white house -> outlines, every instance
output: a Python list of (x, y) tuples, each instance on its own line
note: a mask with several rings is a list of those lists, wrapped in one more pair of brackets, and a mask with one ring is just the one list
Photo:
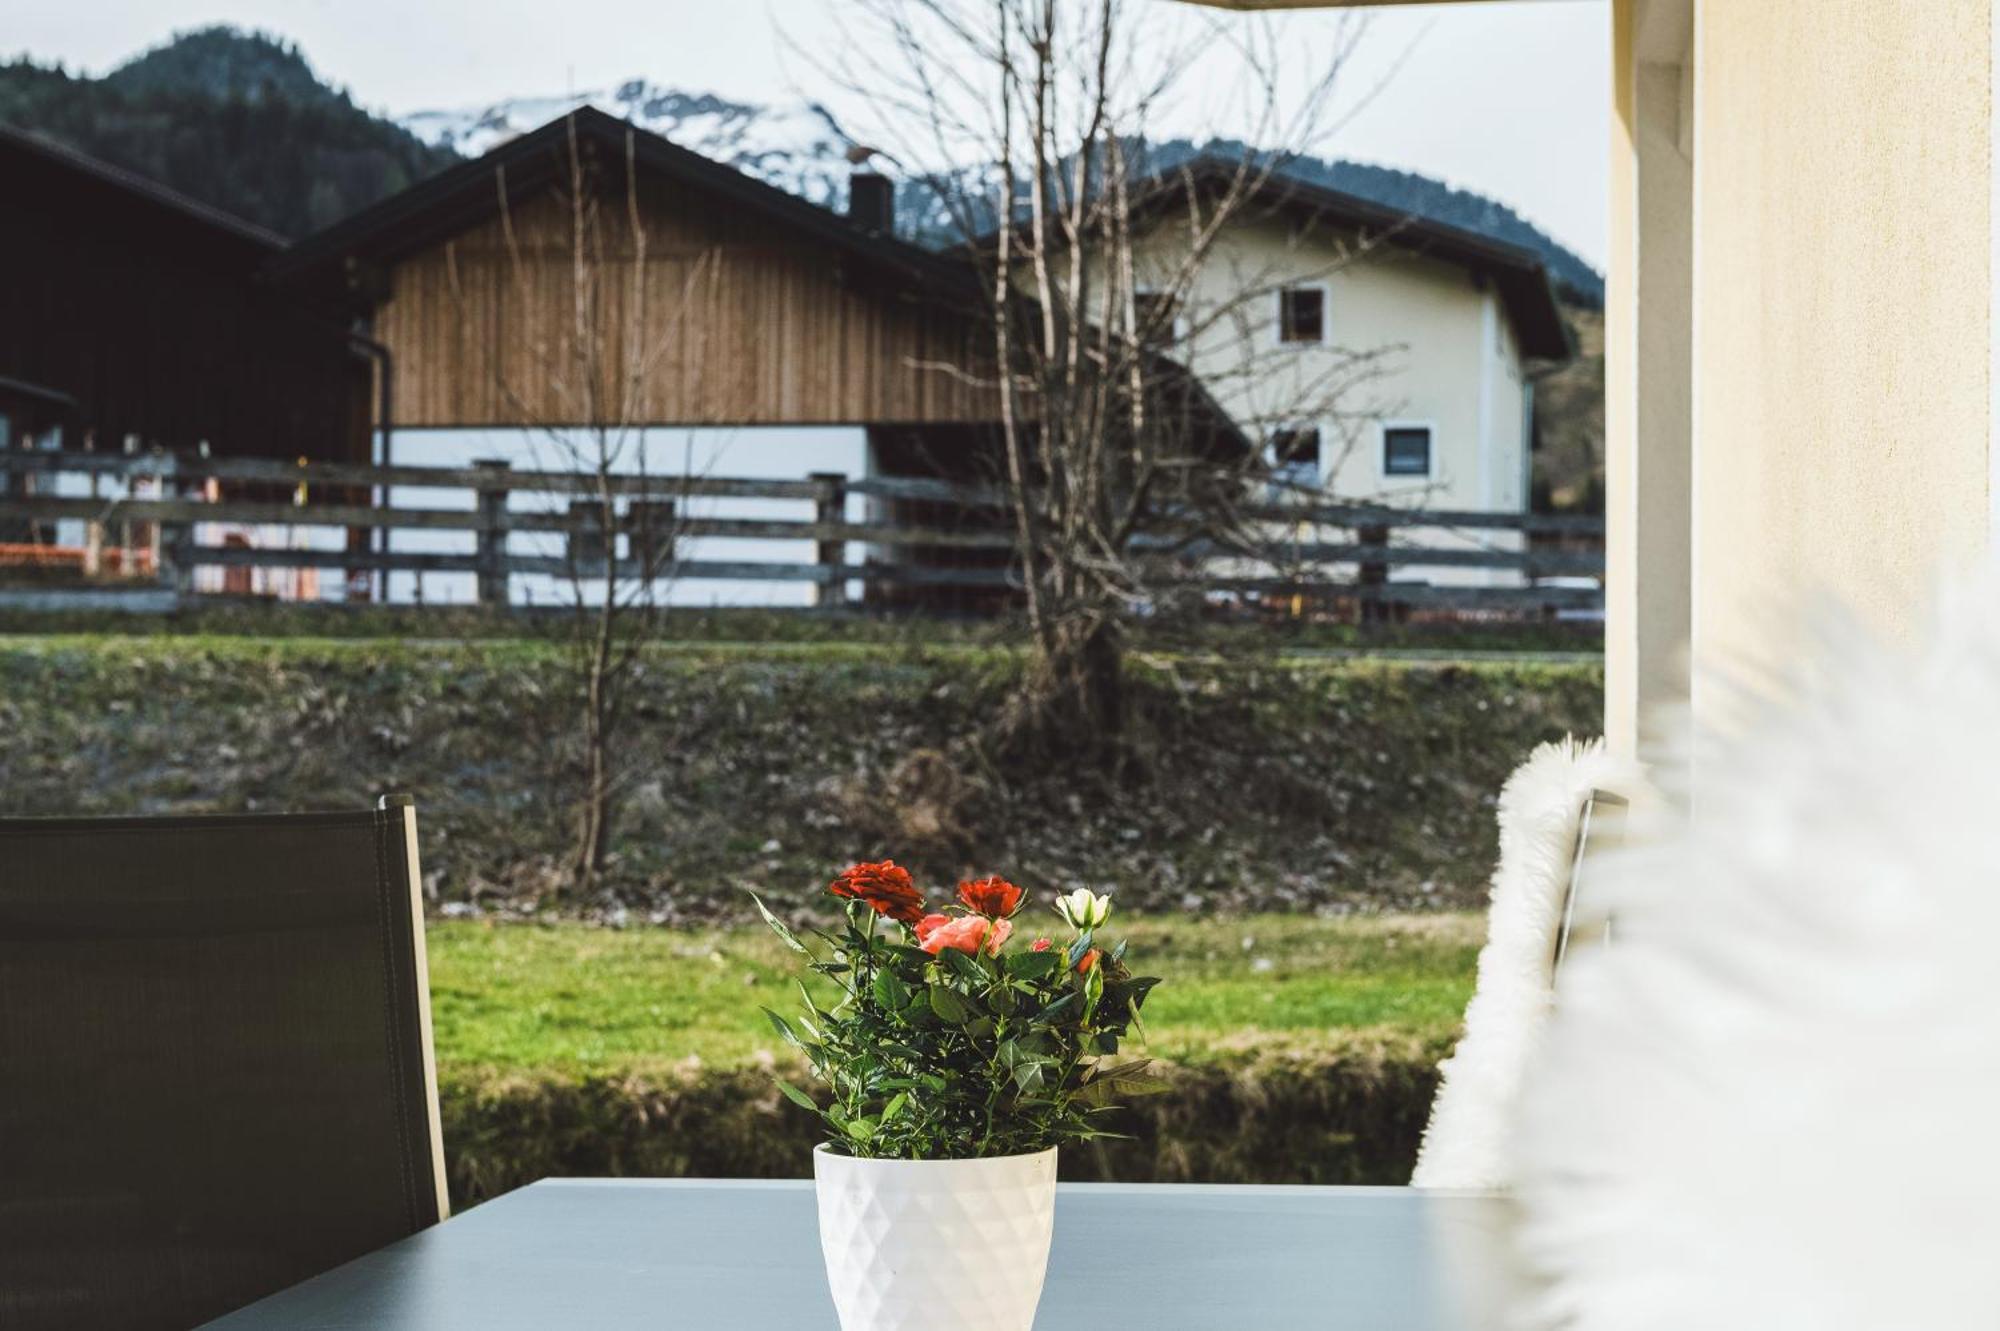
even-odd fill
[[(1248, 436), (1259, 440), (1293, 496), (1460, 512), (1518, 514), (1528, 507), (1535, 368), (1567, 360), (1574, 349), (1544, 266), (1535, 253), (1280, 174), (1265, 181), (1234, 211), (1200, 264), (1190, 265), (1185, 210), (1191, 189), (1227, 190), (1234, 164), (1198, 161), (1153, 188), (1165, 217), (1134, 243), (1140, 323), (1192, 369)], [(1520, 532), (1413, 527), (1396, 533), (1401, 541), (1446, 547), (1519, 549)], [(1519, 583), (1517, 569), (1398, 566), (1393, 578), (1435, 582)]]
[[(1812, 648), (1807, 612), (1829, 593), (1853, 605), (1868, 625), (1910, 643), (1923, 640), (1927, 596), (1940, 573), (1985, 564), (2000, 542), (2000, 100), (1994, 94), (2000, 39), (1994, 0), (1612, 0), (1609, 254), (1607, 294), (1607, 563), (1606, 734), (1619, 750), (1641, 750), (1641, 718), (1660, 705), (1689, 704), (1701, 724), (1725, 724), (1738, 689), (1689, 687), (1686, 660), (1751, 678)], [(1285, 7), (1343, 7), (1358, 0), (1282, 0)], [(1273, 8), (1280, 0), (1203, 0), (1235, 8)], [(1567, 70), (1521, 69), (1521, 77), (1567, 77)]]

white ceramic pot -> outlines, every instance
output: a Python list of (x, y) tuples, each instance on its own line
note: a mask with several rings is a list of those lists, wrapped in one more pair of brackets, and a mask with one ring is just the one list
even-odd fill
[(858, 1159), (833, 1153), (823, 1144), (813, 1154), (821, 1242), (834, 1302), (844, 1331), (1030, 1331), (1044, 1282), (1052, 1234), (1058, 1150), (998, 1158), (927, 1161)]

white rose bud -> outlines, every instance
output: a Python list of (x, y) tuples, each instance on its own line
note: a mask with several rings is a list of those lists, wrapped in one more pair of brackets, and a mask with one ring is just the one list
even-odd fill
[(1094, 894), (1087, 889), (1080, 888), (1056, 898), (1056, 910), (1070, 926), (1080, 932), (1094, 930), (1102, 926), (1108, 918), (1111, 906), (1110, 894)]

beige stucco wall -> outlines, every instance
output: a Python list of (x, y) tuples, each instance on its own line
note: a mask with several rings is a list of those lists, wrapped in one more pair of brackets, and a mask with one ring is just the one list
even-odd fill
[[(1245, 219), (1220, 236), (1190, 287), (1179, 354), (1245, 429), (1254, 434), (1276, 422), (1294, 419), (1321, 427), (1325, 489), (1334, 497), (1440, 508), (1519, 512), (1526, 502), (1526, 383), (1510, 324), (1496, 294), (1465, 268), (1385, 244), (1359, 250), (1352, 236), (1322, 231), (1300, 234), (1276, 219)], [(1278, 338), (1277, 289), (1315, 282), (1327, 288), (1325, 343), (1284, 345)], [(1432, 429), (1432, 475), (1423, 478), (1384, 475), (1382, 429), (1391, 424), (1427, 425)], [(1154, 234), (1136, 245), (1135, 266), (1140, 286), (1163, 285), (1185, 258), (1185, 246), (1170, 234)], [(1512, 572), (1412, 566), (1393, 576), (1442, 583), (1519, 583)], [(1409, 530), (1398, 538), (1430, 545), (1512, 545), (1511, 533)]]
[[(1696, 25), (1693, 648), (1700, 663), (1748, 669), (1783, 661), (1796, 641), (1797, 609), (1816, 588), (1833, 590), (1890, 633), (1909, 634), (1935, 570), (1980, 558), (1988, 538), (1990, 0), (1701, 0)], [(1697, 683), (1697, 712), (1722, 705)]]
[[(1323, 420), (1331, 443), (1326, 484), (1345, 498), (1384, 498), (1466, 508), (1518, 507), (1522, 436), (1520, 372), (1493, 299), (1464, 268), (1382, 245), (1356, 257), (1347, 237), (1321, 233), (1298, 238), (1281, 222), (1248, 219), (1221, 235), (1192, 285), (1186, 318), (1192, 330), (1182, 356), (1240, 422), (1256, 423), (1294, 415)], [(1327, 286), (1327, 336), (1324, 345), (1282, 345), (1278, 339), (1276, 288), (1314, 281)], [(1383, 476), (1379, 428), (1385, 421), (1431, 424), (1435, 472), (1430, 479)], [(1153, 236), (1140, 245), (1136, 263), (1141, 284), (1164, 275), (1180, 255), (1173, 236)], [(1482, 422), (1480, 386), (1493, 361), (1488, 410)], [(1375, 357), (1367, 368), (1349, 364), (1355, 352)], [(1482, 427), (1496, 453), (1482, 462)]]

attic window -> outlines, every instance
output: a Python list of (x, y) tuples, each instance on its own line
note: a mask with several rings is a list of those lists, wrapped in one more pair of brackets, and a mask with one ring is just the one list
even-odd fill
[(1325, 340), (1325, 319), (1326, 289), (1320, 285), (1285, 287), (1279, 291), (1279, 341), (1286, 344), (1321, 343)]
[(1386, 427), (1383, 432), (1383, 473), (1387, 476), (1429, 476), (1431, 472), (1432, 434), (1428, 427), (1413, 426)]

